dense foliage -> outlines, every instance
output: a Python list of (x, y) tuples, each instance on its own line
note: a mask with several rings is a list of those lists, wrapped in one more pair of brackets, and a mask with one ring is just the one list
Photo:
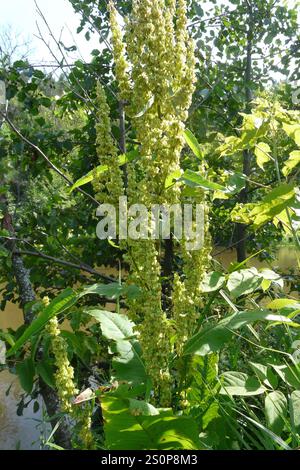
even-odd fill
[[(24, 392), (18, 408), (18, 414), (33, 400), (38, 410), (37, 397), (42, 394), (53, 431), (43, 446), (58, 449), (67, 448), (120, 450), (135, 449), (213, 449), (290, 450), (300, 446), (299, 302), (299, 210), (300, 116), (298, 102), (286, 78), (296, 80), (299, 57), (298, 10), (273, 1), (188, 2), (184, 0), (142, 0), (122, 1), (69, 0), (82, 17), (79, 31), (86, 30), (87, 41), (96, 32), (100, 41), (99, 50), (92, 51), (92, 62), (68, 65), (68, 48), (60, 44), (62, 74), (59, 79), (31, 66), (27, 60), (2, 62), (0, 77), (6, 86), (7, 109), (1, 104), (0, 157), (0, 239), (2, 311), (10, 300), (23, 307), (24, 325), (17, 330), (0, 331), (1, 346), (6, 348), (6, 361), (1, 367), (18, 375)], [(203, 223), (204, 243), (200, 249), (188, 249), (187, 239), (176, 239), (173, 221), (171, 237), (154, 239), (150, 228), (148, 239), (122, 240), (118, 231), (113, 239), (99, 240), (96, 235), (98, 204), (109, 203), (118, 208), (119, 197), (128, 197), (128, 205), (201, 204), (204, 209)], [(295, 248), (296, 268), (286, 273), (274, 268), (271, 262), (281, 241)], [(214, 256), (215, 246), (237, 248), (237, 260), (225, 269)], [(253, 259), (265, 260), (265, 267), (253, 268)]]

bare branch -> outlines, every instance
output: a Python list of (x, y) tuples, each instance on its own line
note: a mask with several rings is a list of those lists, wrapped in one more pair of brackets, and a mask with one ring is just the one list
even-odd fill
[(96, 276), (108, 282), (116, 282), (116, 279), (106, 275), (102, 274), (96, 270), (83, 264), (80, 265), (64, 260), (50, 256), (38, 251), (20, 250), (16, 250), (13, 252), (17, 255), (24, 255), (32, 257), (36, 257), (50, 261), (54, 262), (53, 263), (72, 268), (83, 271)]

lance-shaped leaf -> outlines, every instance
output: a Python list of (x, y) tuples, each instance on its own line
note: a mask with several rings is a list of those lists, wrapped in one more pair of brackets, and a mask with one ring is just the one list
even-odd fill
[(208, 180), (198, 173), (191, 170), (186, 170), (180, 179), (180, 181), (182, 181), (186, 184), (192, 187), (200, 187), (205, 190), (214, 191), (226, 191), (225, 187), (217, 183)]
[(201, 329), (202, 330), (190, 338), (186, 343), (184, 348), (183, 355), (188, 355), (192, 354), (205, 355), (218, 351), (223, 347), (226, 342), (230, 341), (235, 331), (247, 325), (258, 321), (262, 321), (284, 323), (294, 327), (300, 327), (300, 326), (287, 317), (281, 315), (277, 315), (265, 310), (256, 310), (252, 311), (242, 311), (225, 318), (215, 325), (210, 325)]
[(201, 148), (199, 143), (197, 139), (192, 132), (188, 129), (187, 128), (184, 132), (184, 137), (187, 144), (190, 148), (196, 157), (201, 160), (203, 159), (203, 156)]
[[(71, 192), (80, 187), (90, 182), (91, 182), (100, 176), (108, 171), (108, 166), (106, 165), (99, 165), (74, 183), (70, 190)], [(139, 153), (138, 150), (133, 150), (133, 151), (123, 154), (118, 157), (118, 166), (122, 166), (131, 161), (132, 161), (137, 158)]]

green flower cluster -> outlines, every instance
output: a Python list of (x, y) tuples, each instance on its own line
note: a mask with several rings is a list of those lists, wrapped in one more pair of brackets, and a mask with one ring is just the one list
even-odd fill
[[(175, 185), (166, 191), (165, 182), (168, 175), (180, 169), (180, 156), (185, 143), (183, 134), (195, 85), (195, 64), (194, 43), (188, 34), (187, 23), (187, 0), (133, 0), (131, 14), (125, 21), (125, 34), (126, 48), (123, 42), (123, 36), (117, 12), (111, 0), (109, 5), (116, 75), (120, 89), (120, 96), (126, 96), (127, 112), (132, 120), (140, 147), (140, 155), (138, 161), (127, 165), (128, 181), (127, 194), (130, 204), (140, 203), (149, 208), (154, 204), (170, 204), (183, 202), (180, 186)], [(193, 252), (187, 252), (184, 247), (184, 240), (176, 246), (185, 263), (182, 278), (175, 273), (173, 296), (173, 310), (168, 318), (162, 307), (161, 259), (163, 255), (163, 244), (151, 239), (151, 232), (148, 240), (128, 241), (126, 260), (131, 268), (128, 282), (138, 285), (143, 293), (138, 300), (130, 301), (130, 312), (135, 318), (139, 317), (139, 334), (147, 369), (155, 388), (160, 404), (166, 405), (170, 404), (171, 375), (168, 367), (169, 359), (173, 351), (174, 328), (177, 335), (178, 351), (194, 327), (197, 316), (196, 309), (201, 304), (199, 284), (208, 264), (209, 241), (203, 249)], [(204, 203), (204, 196), (201, 192), (199, 199)]]
[[(81, 447), (85, 449), (93, 449), (94, 441), (91, 430), (92, 420), (91, 421), (92, 408), (87, 404), (81, 406), (72, 404), (74, 397), (79, 393), (74, 383), (74, 370), (69, 361), (67, 351), (67, 345), (64, 339), (61, 335), (57, 318), (53, 317), (48, 323), (46, 330), (51, 338), (51, 348), (55, 358), (55, 364), (57, 369), (55, 375), (55, 381), (58, 395), (62, 411), (71, 415), (75, 420), (79, 429), (78, 436)], [(47, 296), (42, 299), (45, 306), (49, 305), (49, 300)]]
[(75, 417), (78, 423), (79, 429), (78, 435), (80, 447), (85, 450), (91, 450), (95, 449), (94, 437), (91, 430), (92, 422), (92, 417), (91, 419), (92, 411), (92, 407), (87, 402), (85, 405), (76, 408), (74, 412)]
[(55, 375), (55, 381), (57, 388), (58, 396), (60, 400), (62, 411), (68, 413), (72, 413), (73, 409), (72, 402), (78, 391), (74, 383), (74, 370), (69, 361), (67, 351), (67, 345), (65, 341), (61, 336), (57, 318), (55, 317), (48, 322), (47, 331), (51, 338), (51, 346), (55, 359), (55, 364), (57, 368)]
[(115, 57), (118, 57), (118, 61), (116, 61), (115, 68), (115, 72), (116, 78), (119, 84), (120, 93), (119, 95), (121, 100), (125, 102), (128, 100), (130, 93), (130, 86), (128, 73), (129, 65), (126, 58), (126, 50), (125, 45), (123, 41), (123, 37), (122, 30), (119, 24), (117, 10), (115, 9), (112, 1), (109, 1), (108, 6), (110, 14), (110, 19), (112, 35), (112, 43)]
[(107, 172), (99, 178), (97, 175), (97, 170), (95, 169), (96, 174), (93, 182), (95, 191), (97, 194), (97, 199), (102, 203), (110, 203), (118, 207), (119, 198), (124, 192), (123, 186), (122, 173), (117, 161), (118, 153), (118, 149), (112, 135), (110, 115), (110, 109), (108, 105), (106, 95), (102, 86), (99, 82), (97, 85), (97, 102), (96, 100), (97, 110), (96, 139), (96, 145), (98, 158), (101, 165), (107, 165)]

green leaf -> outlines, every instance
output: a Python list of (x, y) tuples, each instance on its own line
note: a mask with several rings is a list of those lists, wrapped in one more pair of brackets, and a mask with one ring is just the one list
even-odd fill
[(264, 164), (271, 160), (270, 152), (271, 152), (270, 146), (267, 143), (261, 142), (257, 144), (254, 151), (256, 158), (258, 166), (262, 169), (264, 169)]
[(45, 107), (50, 108), (51, 106), (51, 99), (47, 97), (42, 97), (40, 100), (41, 105), (43, 105)]
[(187, 128), (184, 132), (184, 137), (187, 144), (190, 148), (196, 157), (201, 160), (203, 159), (203, 154), (200, 145), (198, 141), (192, 132), (188, 129)]
[(187, 399), (191, 406), (199, 407), (199, 403), (205, 404), (205, 407), (212, 397), (212, 391), (217, 386), (219, 389), (218, 376), (219, 354), (213, 353), (203, 356), (192, 356), (189, 360), (189, 373), (190, 379), (186, 380), (190, 385), (187, 391)]
[(246, 374), (240, 372), (232, 371), (223, 373), (220, 377), (223, 385), (220, 391), (220, 395), (241, 396), (254, 396), (259, 395), (265, 392), (266, 388), (260, 384), (259, 380), (255, 377), (250, 377)]
[(129, 286), (115, 282), (107, 284), (95, 284), (87, 287), (82, 291), (81, 296), (86, 295), (94, 294), (111, 299), (115, 300), (120, 298), (121, 296), (125, 296), (129, 298), (137, 298), (140, 294), (140, 290), (137, 286), (133, 285), (129, 285)]
[(285, 308), (293, 308), (297, 309), (300, 308), (300, 302), (293, 299), (280, 298), (282, 299), (276, 299), (268, 303), (267, 307), (268, 309), (279, 310)]
[(11, 349), (7, 353), (7, 358), (14, 354), (19, 349), (32, 337), (41, 331), (50, 319), (55, 316), (67, 311), (71, 307), (79, 300), (83, 297), (87, 295), (111, 296), (113, 298), (117, 298), (122, 294), (126, 295), (130, 298), (134, 298), (139, 295), (139, 289), (135, 286), (122, 286), (116, 283), (112, 283), (107, 285), (101, 284), (96, 284), (85, 288), (76, 293), (73, 289), (69, 288), (65, 290), (45, 308), (41, 312), (37, 319), (33, 321), (31, 325), (27, 328)]
[[(108, 171), (108, 166), (106, 165), (99, 165), (84, 176), (75, 182), (71, 188), (70, 187), (70, 192), (74, 191), (77, 188), (81, 187), (86, 184), (92, 181), (100, 176), (104, 173)], [(118, 166), (122, 166), (131, 161), (132, 161), (137, 158), (138, 154), (138, 150), (133, 150), (133, 151), (123, 154), (118, 157)]]
[(133, 399), (129, 399), (129, 410), (132, 415), (153, 416), (155, 416), (159, 415), (159, 410), (149, 403), (148, 403), (144, 401)]
[(294, 326), (294, 323), (287, 317), (273, 314), (268, 311), (260, 310), (256, 310), (252, 311), (247, 311), (239, 312), (225, 318), (215, 325), (205, 327), (189, 339), (186, 343), (184, 347), (183, 355), (197, 354), (202, 356), (220, 350), (226, 342), (230, 341), (233, 335), (233, 332), (248, 324), (258, 321), (266, 321), (282, 323), (286, 323)]
[(284, 383), (289, 385), (295, 389), (300, 389), (300, 377), (298, 369), (294, 366), (278, 365), (271, 364), (272, 368), (273, 368)]
[(180, 179), (180, 178), (182, 174), (182, 170), (181, 169), (177, 169), (179, 170), (176, 170), (169, 175), (168, 176), (165, 181), (165, 189), (167, 189), (173, 186), (178, 179)]
[(226, 191), (226, 188), (217, 183), (215, 183), (206, 179), (198, 173), (195, 172), (191, 170), (186, 170), (180, 179), (180, 181), (182, 181), (186, 184), (192, 187), (200, 187), (205, 190), (217, 191), (218, 190), (222, 191)]
[(25, 391), (25, 392), (29, 394), (32, 392), (33, 386), (34, 377), (35, 373), (35, 369), (34, 364), (31, 358), (26, 358), (28, 359), (25, 359), (21, 362), (17, 363), (16, 367), (16, 371), (20, 381), (22, 387)]
[(270, 221), (271, 221), (284, 210), (292, 205), (295, 199), (295, 187), (291, 184), (282, 184), (271, 191), (263, 198), (261, 202), (254, 204), (246, 204), (242, 207), (238, 206), (232, 212), (232, 221), (239, 223), (252, 223), (255, 230)]
[(117, 341), (130, 339), (135, 336), (133, 329), (135, 325), (128, 318), (125, 314), (120, 314), (102, 310), (91, 309), (85, 312), (101, 323), (101, 329), (103, 334), (107, 339)]
[(230, 175), (230, 176), (226, 182), (226, 194), (229, 194), (234, 195), (238, 193), (245, 187), (246, 183), (246, 176), (242, 173), (238, 173), (238, 172)]
[(55, 382), (54, 376), (53, 369), (49, 363), (45, 361), (41, 362), (40, 362), (36, 365), (36, 369), (37, 373), (47, 385), (53, 389), (56, 387)]
[(81, 187), (97, 178), (102, 174), (108, 171), (108, 166), (106, 165), (99, 165), (84, 176), (82, 177), (74, 183), (70, 189), (70, 192), (74, 191), (77, 188)]
[(243, 150), (245, 146), (244, 147), (242, 140), (238, 137), (234, 136), (230, 136), (225, 138), (225, 142), (221, 146), (217, 148), (217, 152), (219, 152), (221, 157), (222, 156), (226, 156), (230, 155), (235, 154), (242, 151)]
[(9, 253), (8, 250), (1, 245), (0, 246), (0, 258), (3, 257), (8, 257)]
[(297, 123), (293, 124), (289, 124), (283, 123), (283, 128), (287, 135), (293, 139), (298, 146), (300, 146), (300, 124)]
[(245, 269), (231, 273), (228, 278), (227, 287), (230, 293), (234, 298), (251, 293), (257, 289), (261, 284), (263, 278), (256, 268), (252, 267), (254, 268)]
[(7, 357), (11, 356), (19, 349), (33, 336), (43, 329), (43, 328), (51, 318), (65, 311), (75, 304), (80, 297), (73, 289), (69, 288), (64, 291), (45, 308), (38, 317), (24, 332), (11, 349), (7, 353)]
[(284, 287), (284, 281), (282, 277), (279, 274), (272, 270), (267, 268), (264, 268), (260, 270), (260, 273), (265, 281), (269, 281), (269, 283), (272, 283), (277, 284), (282, 290)]
[(274, 389), (277, 388), (278, 384), (278, 379), (277, 377), (267, 365), (262, 364), (258, 363), (250, 362), (249, 364), (260, 381), (262, 381), (266, 386)]
[(162, 450), (191, 450), (200, 449), (199, 432), (196, 424), (193, 419), (186, 416), (173, 416), (172, 411), (164, 412), (156, 416), (143, 416), (141, 408), (137, 409), (137, 414), (132, 414), (128, 400), (108, 395), (105, 395), (101, 400), (104, 419), (104, 426), (106, 442), (106, 446), (110, 451), (117, 450)]
[(291, 172), (300, 162), (300, 150), (296, 150), (296, 151), (291, 152), (288, 160), (286, 161), (282, 171), (284, 176), (287, 177)]
[(287, 401), (283, 393), (279, 391), (273, 391), (266, 396), (265, 401), (265, 414), (268, 428), (276, 434), (280, 436), (283, 430), (284, 426), (284, 419), (287, 413)]
[(263, 279), (262, 284), (261, 282), (261, 287), (264, 292), (265, 292), (271, 287), (272, 281), (268, 279)]
[(296, 390), (291, 393), (289, 405), (290, 405), (290, 410), (291, 422), (293, 430), (297, 433), (300, 434), (300, 390)]
[(40, 407), (39, 402), (37, 401), (35, 401), (33, 407), (33, 412), (36, 413), (39, 411)]
[(96, 310), (87, 310), (86, 312), (98, 321), (100, 321), (102, 333), (104, 337), (115, 342), (115, 347), (113, 350), (117, 355), (113, 361), (113, 368), (115, 372), (115, 377), (119, 380), (124, 380), (131, 383), (146, 383), (147, 379), (147, 376), (142, 356), (141, 348), (135, 336), (134, 328), (135, 326), (133, 322), (131, 322), (125, 314), (119, 314), (106, 311)]
[(95, 284), (84, 289), (84, 291), (85, 295), (94, 294), (105, 297), (113, 299), (118, 299), (124, 292), (124, 286), (116, 282), (117, 283), (101, 284)]
[(218, 272), (209, 272), (204, 278), (200, 286), (202, 292), (204, 293), (213, 292), (220, 289), (223, 285), (225, 281), (225, 277), (222, 273)]

